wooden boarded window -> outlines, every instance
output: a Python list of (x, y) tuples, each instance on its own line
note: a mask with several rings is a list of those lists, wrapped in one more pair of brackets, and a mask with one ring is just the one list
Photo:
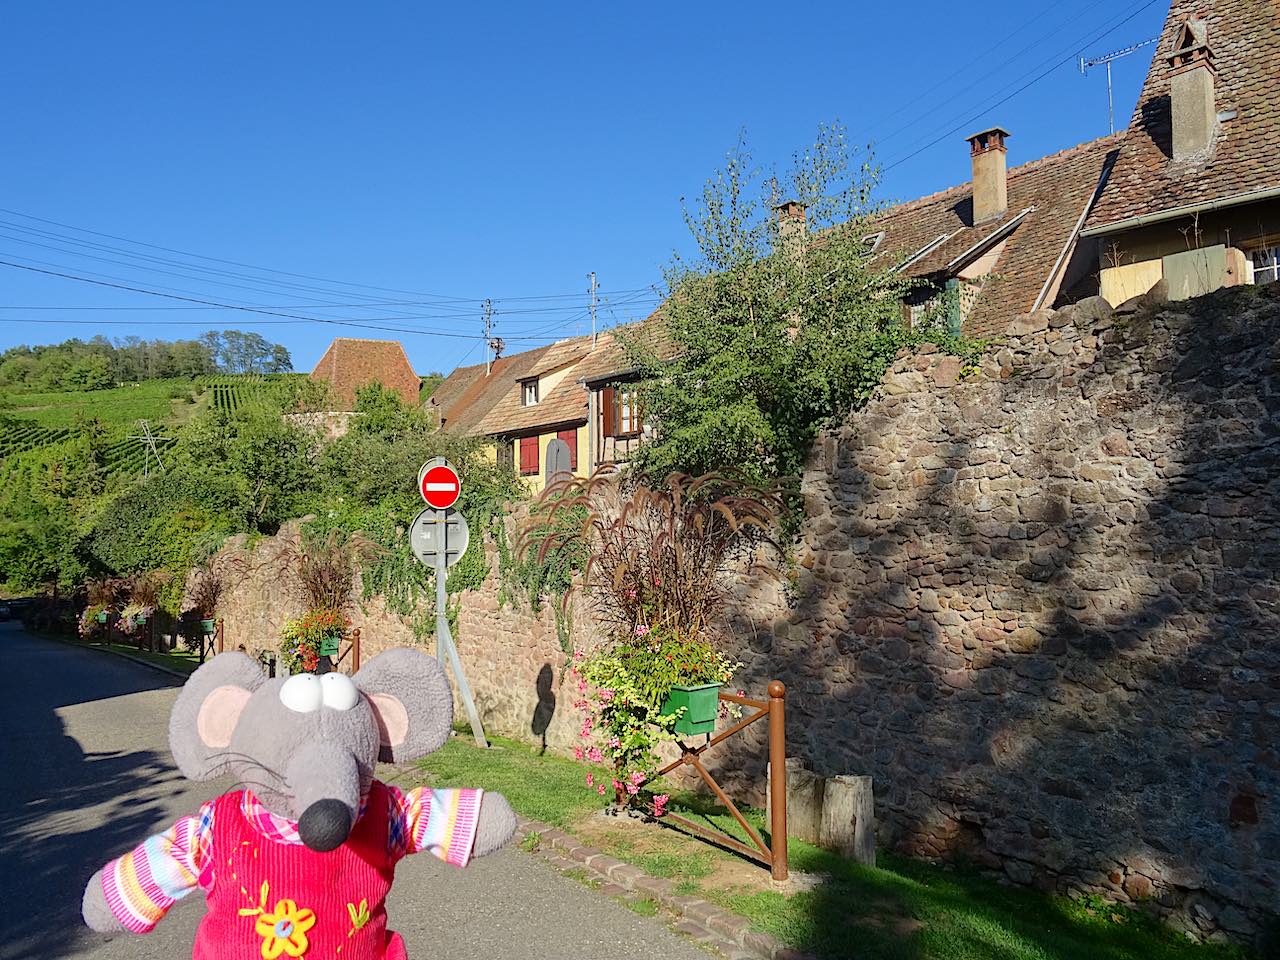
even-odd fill
[(601, 392), (601, 405), (603, 420), (603, 428), (602, 432), (605, 437), (614, 437), (616, 428), (615, 389), (611, 384), (603, 388)]
[(519, 442), (520, 456), (520, 474), (525, 475), (536, 475), (539, 470), (539, 447), (538, 436), (520, 438)]
[(569, 450), (570, 462), (570, 469), (576, 471), (578, 462), (577, 457), (578, 456), (577, 449), (578, 431), (574, 429), (558, 431), (557, 438), (563, 441), (567, 446)]

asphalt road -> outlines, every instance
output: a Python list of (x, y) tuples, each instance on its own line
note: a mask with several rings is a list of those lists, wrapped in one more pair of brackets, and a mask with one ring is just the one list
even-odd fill
[[(97, 934), (84, 927), (78, 914), (84, 883), (101, 864), (196, 809), (204, 799), (229, 788), (227, 783), (191, 784), (175, 770), (167, 745), (168, 714), (177, 684), (161, 673), (102, 652), (36, 638), (12, 622), (0, 625), (0, 959), (82, 957), (98, 960), (169, 960), (189, 956), (194, 933), (205, 907), (199, 891), (179, 902), (154, 932), (143, 937)], [(672, 933), (657, 920), (643, 917), (561, 875), (518, 849), (508, 848), (458, 870), (425, 855), (402, 860), (388, 904), (391, 926), (404, 935), (411, 957), (465, 960), (706, 960), (708, 954)]]

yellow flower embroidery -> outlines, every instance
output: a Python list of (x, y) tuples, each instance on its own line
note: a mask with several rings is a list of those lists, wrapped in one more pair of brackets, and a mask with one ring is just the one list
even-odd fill
[(316, 916), (311, 909), (299, 909), (292, 899), (280, 899), (276, 904), (272, 913), (263, 912), (256, 921), (255, 932), (263, 938), (262, 957), (266, 960), (274, 960), (284, 954), (291, 958), (301, 957), (308, 948), (307, 932), (316, 923)]
[(348, 903), (347, 907), (352, 926), (348, 936), (353, 936), (355, 932), (361, 929), (370, 921), (371, 917), (368, 907), (367, 898), (361, 901), (358, 908), (354, 903)]

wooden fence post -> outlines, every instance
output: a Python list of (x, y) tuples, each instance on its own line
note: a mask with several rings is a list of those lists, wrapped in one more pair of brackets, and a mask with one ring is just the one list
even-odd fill
[(769, 787), (770, 793), (770, 832), (771, 876), (776, 881), (787, 880), (788, 873), (786, 794), (785, 693), (785, 686), (781, 681), (773, 680), (768, 684), (769, 706), (769, 747), (770, 769)]
[(353, 659), (351, 671), (352, 676), (360, 670), (361, 662), (361, 628), (354, 628), (352, 639), (352, 655)]
[(224, 652), (224, 619), (218, 618), (215, 622), (216, 651), (219, 655)]

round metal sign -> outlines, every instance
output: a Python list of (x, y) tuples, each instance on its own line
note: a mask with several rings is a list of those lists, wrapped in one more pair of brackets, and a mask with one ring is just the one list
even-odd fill
[(425, 465), (419, 476), (419, 486), (422, 497), (430, 507), (437, 509), (447, 509), (455, 505), (459, 498), (461, 489), (459, 476), (454, 467), (442, 458)]
[(439, 555), (443, 553), (446, 566), (451, 566), (465, 554), (469, 544), (469, 528), (464, 516), (460, 513), (451, 509), (443, 512), (428, 508), (419, 513), (410, 527), (410, 547), (416, 558), (425, 565), (434, 566)]

